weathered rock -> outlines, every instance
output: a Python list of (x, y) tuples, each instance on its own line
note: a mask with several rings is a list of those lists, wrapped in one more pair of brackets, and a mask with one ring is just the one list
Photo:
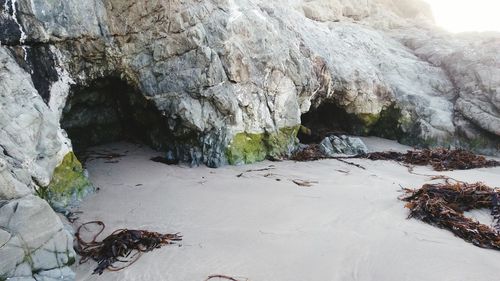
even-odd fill
[(0, 249), (0, 276), (19, 277), (30, 277), (35, 272), (42, 274), (43, 271), (61, 267), (73, 263), (75, 259), (75, 255), (72, 245), (72, 235), (65, 230), (60, 220), (50, 207), (46, 201), (35, 196), (31, 195), (22, 198), (9, 201), (0, 201), (0, 228), (6, 231), (9, 235), (8, 239)]
[[(163, 145), (171, 148), (171, 156), (193, 163), (225, 163), (223, 150), (238, 133), (259, 134), (296, 126), (300, 123), (300, 114), (329, 100), (358, 117), (367, 128), (376, 123), (383, 111), (395, 104), (402, 113), (397, 122), (404, 135), (399, 140), (438, 145), (449, 145), (457, 132), (454, 122), (455, 88), (447, 70), (418, 56), (392, 37), (392, 31), (411, 27), (418, 23), (427, 28), (432, 20), (428, 7), (420, 1), (340, 1), (298, 1), (294, 4), (281, 2), (260, 2), (256, 5), (243, 1), (210, 1), (192, 5), (189, 1), (165, 5), (160, 2), (146, 5), (138, 0), (131, 6), (118, 1), (81, 6), (79, 2), (71, 1), (64, 5), (40, 1), (35, 8), (22, 1), (20, 19), (32, 40), (52, 43), (59, 51), (45, 51), (48, 57), (58, 57), (59, 68), (66, 70), (76, 83), (87, 84), (96, 78), (118, 73), (146, 96), (152, 99), (169, 120), (169, 127), (176, 139), (183, 139), (188, 145), (176, 142)], [(204, 143), (206, 138), (217, 139), (217, 153), (209, 153)], [(369, 26), (384, 27), (385, 31), (375, 30)], [(459, 99), (457, 107), (463, 107), (467, 105)], [(488, 125), (496, 120), (482, 118)], [(59, 17), (62, 13), (67, 20), (63, 22)], [(74, 9), (80, 9), (86, 13), (75, 13)]]
[[(9, 200), (5, 208), (13, 202), (32, 202), (32, 192), (47, 195), (53, 206), (63, 207), (81, 198), (87, 186), (76, 158), (69, 166), (66, 157), (71, 154), (71, 137), (77, 143), (78, 136), (68, 128), (84, 128), (99, 141), (112, 122), (89, 122), (94, 120), (124, 122), (123, 114), (108, 115), (110, 105), (96, 98), (80, 116), (70, 109), (76, 92), (90, 93), (97, 81), (118, 80), (140, 96), (125, 103), (137, 110), (125, 111), (136, 124), (146, 125), (147, 143), (164, 151), (168, 157), (195, 165), (204, 163), (215, 168), (226, 163), (242, 164), (287, 154), (297, 144), (296, 133), (303, 114), (330, 102), (348, 118), (347, 128), (356, 128), (356, 133), (393, 137), (403, 142), (424, 146), (462, 146), (498, 155), (500, 131), (499, 34), (451, 35), (434, 28), (428, 6), (419, 0), (366, 0), (263, 1), (229, 0), (192, 1), (12, 0), (0, 0), (0, 175), (0, 200)], [(58, 247), (43, 248), (33, 255), (41, 272), (66, 258), (59, 253), (67, 239), (50, 225), (35, 224), (37, 236), (60, 240)], [(24, 255), (12, 247), (20, 236), (15, 234), (0, 249), (0, 256), (8, 252), (15, 262), (0, 260), (0, 274), (16, 275), (15, 265), (19, 264), (18, 272), (25, 272)], [(73, 276), (66, 270), (54, 271), (46, 274), (39, 273), (37, 279)], [(87, 98), (110, 94), (108, 90), (100, 90)], [(19, 223), (29, 223), (34, 217), (22, 216)], [(60, 223), (48, 210), (42, 209), (46, 216)], [(40, 208), (35, 202), (25, 208)], [(66, 132), (60, 128), (62, 124), (69, 124)]]
[(0, 157), (0, 186), (3, 186), (0, 190), (0, 200), (8, 200), (22, 197), (30, 194), (31, 190), (24, 184), (16, 179), (12, 172), (8, 168), (8, 164), (6, 160)]
[(70, 281), (75, 280), (75, 273), (68, 267), (61, 267), (63, 268), (58, 268), (50, 270), (40, 272), (35, 274), (34, 277), (37, 281)]
[(325, 138), (319, 145), (320, 150), (325, 156), (332, 157), (340, 155), (355, 155), (366, 154), (368, 151), (368, 149), (361, 139), (359, 138), (342, 135), (343, 136), (330, 136)]
[(37, 280), (31, 277), (11, 277), (7, 280), (12, 281), (37, 281)]
[(64, 139), (61, 134), (56, 116), (43, 101), (31, 82), (30, 75), (19, 66), (6, 48), (0, 46), (0, 88), (4, 90), (0, 94), (0, 237), (0, 277), (14, 277), (8, 280), (33, 280), (33, 273), (60, 267), (76, 257), (72, 247), (72, 235), (62, 228), (62, 223), (45, 201), (31, 194), (49, 183), (54, 169), (62, 157), (61, 153), (69, 149), (63, 145)]
[[(18, 266), (21, 266), (25, 256), (25, 254), (20, 244), (18, 237), (11, 238), (0, 248), (0, 258), (2, 258), (0, 261), (0, 276), (4, 278), (8, 276), (10, 277), (15, 275)], [(25, 272), (20, 272), (23, 274)]]
[[(48, 184), (53, 169), (58, 161), (56, 156), (61, 149), (61, 141), (58, 135), (58, 121), (52, 112), (45, 104), (31, 82), (30, 75), (16, 63), (6, 48), (0, 46), (0, 88), (4, 89), (0, 94), (0, 144), (7, 161), (14, 166), (30, 171), (32, 177), (42, 184)], [(31, 181), (30, 177), (27, 182), (23, 180), (25, 184)]]
[(10, 239), (11, 237), (10, 233), (4, 230), (1, 230), (0, 228), (0, 247), (1, 247), (7, 243)]
[(456, 100), (454, 106), (454, 122), (457, 134), (467, 140), (463, 144), (484, 153), (498, 153), (498, 148), (500, 144), (500, 105), (499, 101), (500, 93), (500, 54), (498, 50), (500, 46), (500, 34), (496, 33), (484, 34), (464, 34), (454, 37), (446, 33), (425, 29), (415, 33), (415, 28), (407, 30), (401, 30), (395, 33), (398, 39), (414, 51), (417, 56), (445, 70), (453, 84), (456, 94)]

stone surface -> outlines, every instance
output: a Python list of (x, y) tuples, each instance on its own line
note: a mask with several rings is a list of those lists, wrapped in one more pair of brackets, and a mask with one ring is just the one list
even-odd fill
[[(62, 81), (50, 73), (67, 73), (67, 84), (87, 85), (98, 79), (117, 75), (154, 102), (168, 120), (168, 129), (175, 140), (159, 145), (168, 149), (171, 156), (193, 164), (205, 163), (213, 166), (227, 163), (225, 149), (237, 134), (277, 133), (281, 129), (298, 125), (301, 114), (331, 100), (348, 113), (357, 116), (367, 128), (376, 123), (383, 111), (394, 105), (401, 111), (398, 128), (405, 134), (399, 140), (416, 144), (466, 146), (475, 141), (455, 125), (457, 117), (473, 121), (471, 125), (496, 135), (497, 112), (478, 102), (478, 94), (470, 98), (458, 96), (454, 73), (438, 62), (424, 58), (426, 53), (411, 47), (408, 42), (424, 36), (415, 34), (441, 34), (432, 25), (432, 16), (426, 4), (413, 0), (397, 1), (384, 0), (368, 1), (275, 1), (271, 2), (225, 1), (210, 1), (194, 4), (189, 1), (166, 4), (160, 1), (146, 4), (138, 0), (131, 5), (115, 1), (103, 3), (94, 0), (91, 6), (72, 0), (63, 5), (50, 1), (37, 1), (34, 5), (26, 1), (19, 1), (19, 19), (29, 40), (50, 44), (53, 48), (28, 48), (27, 66), (39, 70), (40, 61), (32, 62), (29, 53), (45, 54), (47, 65), (52, 65), (57, 71), (47, 69), (33, 79), (38, 92), (46, 92), (38, 80)], [(51, 106), (60, 108), (70, 87), (58, 82), (47, 98)], [(470, 40), (446, 35), (425, 50), (458, 49), (454, 42)], [(495, 40), (488, 45), (476, 43), (475, 48), (484, 50), (491, 56), (496, 45)], [(484, 66), (491, 70), (491, 62), (472, 56), (467, 61), (485, 61)], [(488, 90), (480, 93), (491, 100), (497, 95)], [(484, 82), (492, 82), (494, 92), (498, 81), (484, 77)], [(495, 149), (495, 141), (488, 146)], [(468, 65), (464, 59), (459, 65)], [(67, 20), (61, 21), (60, 14)]]
[(1, 247), (7, 243), (10, 239), (11, 237), (10, 233), (4, 230), (1, 230), (0, 228), (0, 247)]
[(16, 179), (12, 172), (8, 168), (8, 163), (6, 159), (0, 158), (0, 186), (3, 186), (0, 190), (0, 200), (13, 199), (28, 195), (31, 193), (31, 190), (24, 184)]
[[(4, 47), (0, 47), (0, 86), (3, 90), (0, 94), (0, 143), (2, 150), (2, 166), (8, 166), (0, 169), (12, 170), (11, 166), (29, 171), (32, 177), (41, 184), (48, 184), (53, 169), (58, 161), (56, 156), (61, 149), (61, 142), (58, 136), (58, 121), (52, 112), (45, 104), (31, 82), (29, 74), (18, 65), (8, 50)], [(30, 178), (26, 179), (22, 176), (15, 175), (16, 178), (26, 184), (30, 182)]]
[(361, 139), (359, 138), (342, 135), (343, 136), (330, 136), (325, 138), (319, 145), (320, 151), (326, 155), (326, 156), (331, 157), (338, 156), (339, 154), (346, 155), (353, 155), (366, 154), (368, 151), (368, 149)]
[(68, 267), (61, 267), (63, 268), (58, 268), (41, 272), (34, 275), (35, 279), (38, 281), (70, 281), (75, 280), (75, 273)]
[(25, 256), (24, 250), (20, 247), (19, 237), (9, 239), (7, 243), (2, 246), (0, 250), (0, 277), (10, 277), (15, 276), (16, 271), (18, 266), (22, 266), (23, 261)]
[[(0, 0), (0, 170), (0, 200), (7, 200), (1, 210), (10, 210), (14, 201), (27, 209), (42, 210), (45, 217), (54, 221), (46, 224), (31, 223), (35, 217), (26, 212), (4, 230), (12, 234), (10, 226), (20, 230), (0, 250), (1, 257), (10, 252), (13, 262), (0, 259), (0, 275), (16, 273), (15, 266), (25, 257), (8, 246), (21, 236), (35, 245), (57, 237), (61, 247), (43, 249), (35, 255), (40, 271), (65, 260), (60, 250), (66, 247), (66, 237), (55, 230), (60, 220), (30, 195), (48, 186), (56, 169), (71, 150), (71, 142), (60, 124), (67, 102), (78, 89), (90, 88), (98, 80), (118, 79), (139, 93), (161, 115), (161, 124), (150, 130), (150, 144), (163, 150), (170, 157), (193, 165), (204, 164), (215, 167), (229, 163), (241, 164), (287, 154), (297, 143), (295, 136), (302, 114), (316, 109), (326, 102), (333, 103), (361, 127), (359, 132), (383, 135), (390, 131), (399, 141), (424, 146), (455, 146), (471, 148), (484, 153), (498, 154), (500, 145), (500, 37), (499, 33), (450, 35), (433, 26), (431, 13), (426, 4), (417, 0), (316, 0), (312, 1), (294, 0), (261, 1), (235, 0), (188, 1), (50, 0)], [(62, 190), (71, 189), (72, 181), (63, 184)], [(52, 278), (59, 273), (50, 272), (42, 278)], [(81, 123), (97, 117), (90, 115)], [(65, 268), (63, 278), (70, 275)], [(24, 233), (32, 230), (37, 235)]]
[(0, 229), (5, 229), (10, 236), (8, 241), (0, 248), (0, 255), (2, 258), (0, 264), (0, 276), (30, 277), (33, 272), (42, 272), (47, 269), (57, 268), (72, 263), (76, 257), (72, 245), (72, 235), (63, 226), (60, 220), (50, 207), (46, 201), (35, 196), (31, 195), (22, 198), (2, 203), (0, 210)]
[(445, 70), (454, 87), (456, 99), (454, 105), (454, 121), (457, 135), (468, 140), (466, 144), (485, 153), (498, 153), (500, 137), (500, 105), (499, 101), (500, 93), (500, 40), (500, 34), (496, 33), (484, 34), (464, 34), (457, 36), (452, 36), (443, 32), (437, 32), (433, 30), (419, 30), (413, 29), (395, 31), (395, 37), (413, 50), (416, 55), (424, 60)]

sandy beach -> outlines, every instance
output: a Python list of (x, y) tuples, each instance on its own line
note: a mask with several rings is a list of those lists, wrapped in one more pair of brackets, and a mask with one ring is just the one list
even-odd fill
[[(209, 275), (220, 274), (231, 276), (238, 280), (259, 281), (422, 281), (426, 280), (459, 281), (463, 280), (486, 281), (499, 280), (500, 252), (478, 248), (456, 237), (451, 233), (413, 219), (407, 220), (408, 211), (398, 199), (402, 187), (418, 188), (430, 181), (429, 175), (445, 175), (467, 182), (481, 181), (493, 187), (500, 187), (500, 167), (448, 172), (436, 172), (427, 167), (416, 167), (411, 174), (406, 167), (391, 161), (350, 160), (363, 166), (366, 170), (334, 160), (299, 163), (291, 161), (275, 162), (267, 161), (247, 166), (227, 166), (217, 169), (202, 167), (171, 166), (151, 161), (150, 157), (162, 155), (146, 147), (123, 142), (94, 148), (93, 150), (126, 154), (115, 163), (105, 159), (92, 160), (86, 163), (91, 180), (100, 190), (81, 203), (79, 218), (73, 226), (92, 220), (101, 220), (107, 224), (104, 236), (119, 228), (143, 229), (169, 233), (181, 232), (184, 240), (177, 246), (167, 246), (144, 255), (133, 265), (119, 272), (106, 272), (100, 276), (91, 274), (96, 263), (90, 262), (75, 266), (78, 280), (125, 280), (204, 281)], [(374, 138), (364, 138), (370, 150), (404, 150), (408, 148), (391, 141)], [(487, 224), (492, 224), (488, 210), (479, 210), (468, 214)], [(308, 181), (312, 186), (306, 187), (297, 185), (294, 181)]]

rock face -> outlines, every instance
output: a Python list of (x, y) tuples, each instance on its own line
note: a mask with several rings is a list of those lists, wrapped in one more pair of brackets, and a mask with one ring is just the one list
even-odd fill
[[(46, 280), (61, 276), (71, 279), (71, 271), (64, 267), (74, 255), (59, 220), (43, 201), (31, 194), (52, 195), (48, 201), (54, 206), (64, 206), (84, 193), (85, 180), (76, 160), (68, 162), (72, 148), (70, 138), (74, 143), (95, 144), (132, 131), (123, 123), (146, 129), (135, 135), (147, 135), (143, 141), (166, 152), (168, 157), (194, 164), (220, 165), (245, 163), (283, 155), (294, 149), (302, 114), (317, 112), (315, 122), (327, 126), (336, 122), (352, 133), (390, 136), (403, 142), (425, 146), (462, 146), (486, 153), (498, 154), (500, 141), (500, 34), (449, 35), (433, 26), (431, 13), (427, 6), (418, 0), (355, 0), (273, 1), (219, 0), (204, 1), (0, 0), (0, 201), (0, 257), (10, 256), (0, 259), (0, 277), (20, 276)], [(36, 230), (18, 226), (34, 222), (33, 210), (50, 224), (33, 224)], [(332, 118), (320, 114), (318, 109), (331, 103)], [(57, 176), (72, 166), (75, 173), (61, 181)], [(23, 242), (29, 251), (9, 246)], [(121, 130), (109, 133), (109, 124)], [(50, 249), (39, 253), (28, 249)], [(99, 87), (103, 82), (119, 81)], [(119, 106), (109, 102), (120, 99)], [(10, 216), (16, 221), (3, 221)]]
[(60, 155), (68, 151), (65, 140), (60, 133), (57, 117), (46, 105), (31, 82), (29, 74), (17, 65), (7, 48), (1, 47), (0, 52), (0, 98), (0, 263), (0, 280), (7, 277), (18, 277), (22, 280), (50, 280), (49, 275), (56, 279), (62, 277), (71, 280), (72, 272), (67, 266), (74, 262), (75, 254), (72, 245), (72, 234), (65, 229), (61, 221), (46, 201), (32, 194), (39, 191), (51, 182), (52, 173), (58, 164)]
[(0, 253), (0, 269), (3, 277), (15, 277), (40, 280), (51, 280), (49, 276), (55, 280), (65, 279), (70, 280), (74, 276), (67, 267), (75, 262), (76, 255), (72, 248), (73, 242), (73, 237), (65, 228), (57, 216), (52, 210), (47, 202), (36, 196), (31, 195), (23, 198), (1, 203), (0, 216), (0, 230), (3, 234)]

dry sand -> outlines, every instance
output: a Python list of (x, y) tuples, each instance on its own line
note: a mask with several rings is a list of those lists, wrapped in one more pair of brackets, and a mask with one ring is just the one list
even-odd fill
[[(82, 214), (76, 224), (92, 220), (103, 220), (107, 225), (106, 234), (117, 228), (145, 229), (162, 232), (181, 232), (184, 238), (180, 246), (168, 246), (146, 254), (129, 268), (118, 272), (105, 272), (102, 276), (90, 275), (96, 263), (90, 262), (76, 267), (77, 280), (94, 280), (203, 281), (211, 274), (223, 274), (250, 281), (331, 281), (368, 280), (381, 281), (428, 280), (487, 281), (500, 280), (500, 252), (478, 248), (456, 237), (451, 233), (412, 219), (407, 219), (408, 212), (397, 198), (402, 187), (418, 187), (429, 181), (429, 177), (409, 173), (406, 167), (390, 161), (351, 160), (367, 168), (363, 170), (332, 159), (306, 163), (284, 162), (266, 162), (238, 167), (228, 166), (218, 169), (171, 166), (150, 161), (150, 157), (160, 154), (147, 148), (129, 144), (119, 143), (96, 148), (102, 151), (129, 152), (116, 163), (107, 163), (102, 158), (87, 163), (90, 177), (100, 191), (88, 197), (81, 207)], [(427, 167), (417, 167), (413, 172), (430, 175), (443, 174), (468, 182), (482, 181), (491, 186), (500, 186), (500, 168), (479, 169), (466, 171), (434, 172)], [(372, 150), (407, 149), (397, 143), (374, 138), (365, 141)], [(486, 209), (470, 213), (488, 224), (492, 221)], [(311, 187), (299, 187), (292, 180), (316, 181)], [(272, 168), (266, 171), (244, 173), (240, 178), (236, 176), (248, 169)]]

